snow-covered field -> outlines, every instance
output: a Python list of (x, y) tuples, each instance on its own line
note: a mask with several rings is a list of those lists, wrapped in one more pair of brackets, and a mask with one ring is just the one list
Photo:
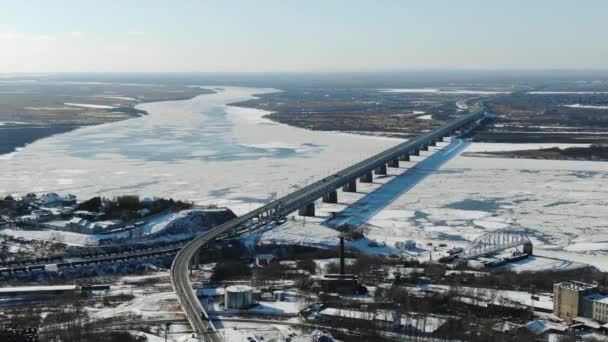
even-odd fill
[(392, 88), (390, 89), (380, 89), (381, 92), (394, 93), (421, 93), (444, 94), (469, 95), (488, 95), (505, 94), (512, 93), (509, 91), (503, 91), (481, 90), (453, 89), (422, 88)]
[(577, 104), (572, 104), (570, 105), (563, 105), (566, 107), (574, 108), (593, 109), (608, 109), (608, 106), (587, 105)]
[(190, 100), (139, 104), (136, 108), (147, 111), (150, 115), (129, 120), (80, 129), (40, 140), (12, 154), (3, 157), (0, 178), (0, 194), (24, 194), (28, 192), (69, 192), (84, 198), (101, 195), (137, 194), (141, 196), (171, 197), (203, 204), (227, 205), (237, 213), (241, 214), (281, 194), (285, 194), (342, 167), (394, 145), (401, 140), (330, 132), (316, 132), (274, 123), (261, 117), (269, 112), (225, 105), (252, 98), (252, 94), (274, 91), (269, 89), (224, 87), (225, 91), (214, 94), (202, 95)]
[(88, 104), (76, 103), (64, 103), (64, 105), (71, 106), (87, 108), (96, 109), (112, 109), (117, 107), (105, 105)]

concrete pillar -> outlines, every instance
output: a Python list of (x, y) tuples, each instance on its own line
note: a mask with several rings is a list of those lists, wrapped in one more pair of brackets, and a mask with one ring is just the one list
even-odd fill
[(441, 136), (436, 140), (439, 142), (443, 142), (444, 138), (445, 137)]
[(436, 141), (435, 140), (431, 140), (429, 144), (429, 146), (436, 146)]
[(388, 167), (398, 168), (399, 166), (399, 159), (394, 159), (389, 162)]
[(415, 149), (411, 151), (411, 155), (415, 156), (419, 156), (419, 150), (417, 149)]
[(315, 207), (314, 202), (312, 202), (308, 204), (301, 208), (300, 208), (298, 212), (300, 216), (315, 216)]
[(356, 192), (357, 190), (356, 180), (354, 180), (346, 184), (342, 187), (342, 190), (345, 192)]
[(374, 173), (378, 175), (386, 175), (387, 173), (387, 168), (385, 164), (382, 165), (375, 169)]
[(428, 151), (428, 146), (427, 144), (423, 144), (420, 148), (421, 151)]
[(360, 178), (360, 182), (365, 183), (372, 183), (373, 181), (373, 175), (371, 171), (366, 173), (361, 177)]
[(399, 159), (402, 161), (410, 161), (410, 157), (409, 154), (405, 153), (407, 154), (403, 154), (402, 157), (401, 155)]
[(323, 194), (322, 202), (327, 203), (337, 203), (338, 201), (337, 191), (334, 190), (324, 195)]

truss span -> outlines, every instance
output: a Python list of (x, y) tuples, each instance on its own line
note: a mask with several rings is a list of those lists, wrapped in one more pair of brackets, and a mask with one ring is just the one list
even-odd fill
[(524, 232), (506, 229), (502, 230), (499, 230), (486, 233), (477, 238), (468, 245), (460, 256), (460, 258), (469, 259), (492, 254), (511, 248), (521, 246), (531, 245), (531, 241)]

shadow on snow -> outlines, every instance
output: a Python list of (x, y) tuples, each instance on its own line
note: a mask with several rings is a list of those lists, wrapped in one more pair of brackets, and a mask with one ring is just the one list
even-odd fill
[(470, 144), (467, 140), (459, 139), (453, 139), (448, 145), (418, 163), (413, 167), (404, 172), (365, 196), (338, 213), (336, 217), (326, 220), (323, 224), (327, 226), (336, 227), (345, 224), (353, 226), (359, 226), (366, 222), (404, 193), (408, 191), (428, 176), (435, 172), (448, 161), (459, 154)]

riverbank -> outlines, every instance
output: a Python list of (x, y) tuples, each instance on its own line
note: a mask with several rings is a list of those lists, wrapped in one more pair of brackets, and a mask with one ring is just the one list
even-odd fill
[(160, 101), (189, 99), (202, 94), (212, 93), (213, 90), (198, 87), (178, 86), (122, 84), (79, 82), (74, 83), (58, 82), (52, 83), (36, 82), (32, 83), (7, 82), (0, 84), (0, 134), (3, 138), (0, 142), (0, 156), (12, 153), (38, 140), (74, 130), (81, 127), (105, 124), (139, 117), (149, 113), (135, 108), (138, 104)]
[(578, 160), (601, 161), (608, 161), (608, 146), (602, 145), (590, 145), (592, 146), (563, 148), (556, 147), (537, 149), (505, 151), (498, 151), (478, 153), (468, 153), (467, 156), (484, 157), (497, 158), (495, 157), (510, 158), (522, 158), (533, 159), (556, 160)]

